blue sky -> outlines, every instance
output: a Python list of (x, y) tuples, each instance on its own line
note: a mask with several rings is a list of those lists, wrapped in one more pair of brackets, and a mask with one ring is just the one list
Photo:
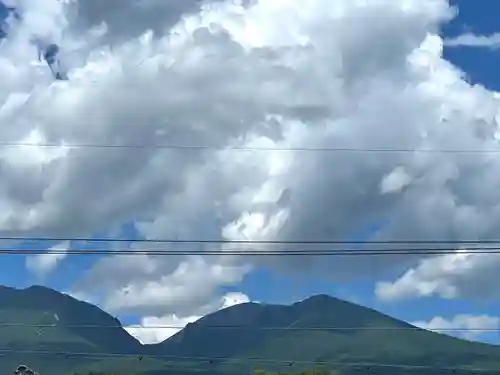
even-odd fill
[[(464, 0), (454, 0), (450, 2), (459, 8), (459, 15), (451, 22), (444, 27), (442, 31), (444, 36), (453, 37), (467, 32), (471, 32), (480, 35), (489, 35), (500, 31), (496, 15), (500, 8), (500, 3), (493, 0), (488, 0), (482, 1), (479, 7), (477, 2)], [(445, 57), (466, 72), (471, 82), (475, 83), (479, 83), (489, 88), (497, 90), (500, 88), (500, 77), (498, 74), (498, 68), (500, 61), (500, 50), (492, 50), (484, 48), (447, 48), (445, 51)]]
[[(412, 299), (407, 301), (383, 302), (375, 298), (373, 280), (364, 279), (349, 283), (335, 283), (326, 277), (320, 278), (310, 274), (300, 277), (296, 277), (266, 268), (258, 268), (245, 275), (241, 283), (233, 286), (219, 287), (219, 293), (238, 292), (246, 294), (253, 300), (274, 303), (290, 303), (314, 294), (323, 293), (329, 294), (375, 308), (390, 315), (409, 321), (429, 320), (436, 316), (451, 318), (459, 314), (479, 315), (484, 314), (498, 316), (499, 302), (487, 302), (458, 299), (442, 299), (434, 297)], [(69, 290), (85, 272), (91, 269), (100, 256), (71, 256), (64, 260), (53, 274), (41, 279), (30, 273), (18, 272), (25, 269), (26, 258), (18, 255), (3, 256), (0, 277), (0, 284), (25, 287), (35, 283), (41, 283), (59, 290)], [(445, 49), (445, 58), (465, 71), (470, 82), (480, 84), (491, 90), (500, 90), (500, 76), (497, 72), (500, 61), (500, 50), (493, 50), (485, 48), (458, 47)], [(453, 2), (460, 10), (459, 16), (443, 28), (443, 38), (450, 38), (468, 32), (486, 35), (500, 31), (498, 16), (500, 12), (500, 2), (493, 0), (484, 0), (480, 3), (469, 0), (458, 0)], [(359, 223), (359, 228), (346, 239), (367, 240), (374, 232), (392, 224), (392, 217), (383, 217), (377, 222)], [(123, 227), (119, 235), (125, 238), (134, 238), (138, 235), (131, 224)], [(480, 336), (483, 340), (500, 343), (499, 333)], [(141, 316), (123, 313), (126, 323), (139, 322)], [(43, 248), (45, 244), (27, 244), (23, 248)], [(386, 278), (394, 275), (378, 274), (379, 277)], [(98, 233), (96, 237), (101, 237), (107, 233)], [(396, 271), (402, 273), (404, 269)]]

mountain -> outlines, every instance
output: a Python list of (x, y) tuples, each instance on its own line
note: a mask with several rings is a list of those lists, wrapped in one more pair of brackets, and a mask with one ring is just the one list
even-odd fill
[[(343, 372), (348, 372), (349, 368), (340, 364), (345, 363), (400, 364), (408, 366), (463, 367), (490, 368), (500, 370), (500, 347), (481, 343), (467, 341), (420, 329), (371, 309), (325, 295), (318, 295), (290, 305), (271, 305), (248, 303), (235, 306), (208, 315), (196, 322), (188, 325), (185, 329), (163, 343), (152, 346), (149, 351), (175, 356), (225, 358), (230, 358), (235, 362), (243, 363), (256, 366), (241, 358), (261, 358), (293, 363), (294, 368), (310, 367), (312, 362), (319, 361), (337, 362), (337, 367), (345, 367)], [(234, 326), (233, 330), (226, 328), (222, 329), (216, 326)], [(227, 369), (229, 365), (221, 364), (218, 369)], [(380, 367), (386, 375), (389, 368)], [(268, 362), (266, 367), (277, 367)], [(396, 368), (393, 372), (401, 373), (401, 369)]]
[(136, 352), (141, 347), (140, 343), (123, 329), (119, 320), (93, 305), (76, 299), (70, 296), (42, 286), (33, 286), (22, 290), (6, 287), (0, 287), (0, 327), (3, 323), (0, 339), (0, 344), (4, 347), (20, 348), (33, 350), (78, 351), (94, 352), (111, 351), (122, 353), (129, 353)]
[(33, 286), (23, 290), (0, 286), (0, 371), (11, 371), (20, 362), (25, 362), (39, 371), (59, 369), (65, 370), (89, 361), (89, 357), (77, 356), (68, 359), (63, 355), (34, 354), (43, 351), (81, 353), (101, 353), (105, 352), (122, 353), (135, 353), (143, 349), (141, 344), (124, 330), (118, 320), (95, 306), (75, 299), (67, 295), (45, 287)]
[[(440, 375), (451, 372), (442, 368), (460, 367), (463, 374), (474, 374), (473, 368), (491, 369), (492, 373), (500, 371), (500, 346), (471, 342), (420, 329), (371, 309), (325, 295), (318, 295), (290, 305), (279, 305), (247, 303), (227, 308), (205, 316), (164, 342), (153, 345), (142, 345), (125, 331), (118, 320), (97, 307), (45, 287), (36, 286), (21, 290), (0, 286), (0, 371), (11, 372), (16, 365), (22, 363), (34, 368), (42, 375), (68, 375), (76, 371), (83, 373), (90, 371), (113, 371), (125, 374), (160, 375), (186, 375), (190, 374), (211, 375), (243, 375), (258, 369), (296, 371), (321, 365), (337, 371), (342, 375), (382, 375), (419, 374), (424, 371), (417, 366), (435, 367), (434, 371), (425, 368), (426, 375)], [(110, 357), (109, 353), (124, 354)]]

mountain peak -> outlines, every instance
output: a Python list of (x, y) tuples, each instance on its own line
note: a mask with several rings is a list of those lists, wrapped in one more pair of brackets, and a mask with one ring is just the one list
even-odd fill
[(31, 293), (42, 293), (46, 295), (52, 295), (57, 296), (66, 295), (56, 290), (45, 286), (39, 285), (32, 285), (24, 289), (19, 290), (21, 291)]
[(346, 302), (339, 299), (335, 297), (325, 294), (318, 294), (309, 297), (305, 299), (298, 303), (304, 303), (308, 304), (315, 303), (313, 304), (324, 303), (331, 303)]
[(26, 290), (38, 290), (49, 291), (57, 293), (61, 294), (60, 293), (62, 292), (56, 291), (57, 290), (41, 285), (35, 284), (23, 289)]
[(322, 311), (327, 314), (331, 314), (346, 313), (349, 311), (369, 310), (369, 309), (345, 300), (340, 299), (326, 294), (317, 294), (309, 297), (292, 305), (305, 311), (313, 312), (312, 311), (318, 312)]
[[(59, 350), (70, 347), (76, 350), (91, 352), (97, 350), (115, 350), (119, 348), (119, 352), (136, 352), (140, 347), (138, 341), (127, 333), (117, 319), (98, 307), (83, 301), (77, 300), (69, 295), (41, 285), (33, 285), (23, 289), (7, 287), (0, 287), (0, 323), (26, 323), (24, 330), (10, 330), (4, 329), (0, 338), (0, 347), (23, 342), (24, 347), (32, 349), (48, 349)], [(36, 334), (28, 339), (18, 332), (37, 332), (37, 325), (55, 325), (50, 330), (46, 330), (40, 335)], [(103, 336), (100, 326), (117, 328), (107, 330)]]
[(171, 338), (159, 344), (151, 346), (151, 350), (158, 354), (173, 356), (227, 358), (251, 357), (260, 358), (290, 358), (292, 352), (298, 360), (306, 361), (327, 360), (337, 361), (341, 358), (354, 359), (361, 362), (378, 363), (392, 363), (397, 362), (415, 366), (424, 361), (431, 364), (440, 363), (444, 357), (451, 362), (466, 364), (475, 356), (493, 358), (500, 354), (499, 348), (482, 344), (468, 342), (447, 336), (419, 329), (403, 321), (398, 320), (375, 310), (325, 294), (318, 294), (289, 305), (265, 304), (246, 304), (229, 307), (206, 316)]

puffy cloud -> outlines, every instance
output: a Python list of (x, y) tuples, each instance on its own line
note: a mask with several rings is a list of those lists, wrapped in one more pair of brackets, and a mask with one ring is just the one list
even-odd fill
[(390, 193), (395, 193), (401, 191), (403, 188), (411, 183), (411, 176), (408, 175), (402, 167), (396, 167), (392, 172), (384, 177), (380, 185), (381, 193), (385, 194)]
[[(500, 218), (500, 192), (492, 188), (500, 171), (499, 159), (487, 153), (468, 154), (424, 152), (334, 152), (327, 149), (463, 149), (488, 150), (497, 147), (498, 95), (462, 80), (463, 73), (442, 58), (443, 42), (435, 33), (454, 14), (446, 0), (379, 0), (368, 2), (317, 0), (303, 0), (206, 3), (178, 11), (171, 20), (154, 22), (147, 18), (167, 13), (167, 2), (144, 1), (144, 13), (132, 18), (133, 1), (122, 1), (116, 14), (100, 8), (105, 3), (94, 1), (65, 4), (51, 0), (42, 8), (26, 0), (32, 21), (13, 29), (10, 39), (0, 46), (0, 70), (5, 78), (0, 89), (0, 122), (4, 139), (11, 142), (33, 142), (61, 144), (53, 148), (20, 147), (1, 149), (2, 179), (0, 186), (0, 230), (10, 232), (81, 235), (119, 228), (131, 222), (145, 238), (207, 239), (340, 240), (368, 224), (391, 218), (372, 238), (452, 239), (494, 237)], [(111, 311), (129, 311), (146, 316), (192, 317), (216, 300), (221, 286), (234, 286), (256, 266), (315, 273), (338, 279), (363, 275), (373, 269), (373, 258), (333, 257), (319, 261), (315, 258), (223, 256), (110, 256), (97, 262), (72, 289), (75, 295), (89, 295)], [(39, 28), (61, 42), (62, 47), (79, 46), (67, 59), (73, 63), (69, 82), (52, 83), (48, 69), (31, 64), (34, 54), (28, 37)], [(424, 261), (417, 255), (403, 259), (388, 256), (378, 263), (381, 270)], [(74, 144), (136, 145), (128, 148), (78, 147)], [(193, 246), (188, 248), (232, 250), (235, 246)], [(155, 34), (144, 32), (151, 25), (155, 25)], [(132, 33), (126, 34), (126, 27), (135, 22)], [(180, 148), (158, 147), (169, 143)], [(284, 251), (291, 246), (274, 247)]]
[(224, 295), (222, 300), (223, 300), (222, 308), (226, 308), (241, 304), (250, 302), (250, 298), (245, 294), (238, 292), (232, 292)]
[[(145, 344), (151, 344), (161, 342), (174, 335), (185, 327), (189, 323), (194, 322), (202, 317), (204, 315), (179, 317), (175, 314), (172, 314), (160, 317), (153, 317), (151, 316), (143, 317), (139, 325), (132, 325), (124, 328), (141, 342)], [(209, 309), (205, 309), (204, 313), (213, 312), (209, 310), (217, 310), (243, 303), (251, 302), (250, 301), (249, 297), (242, 293), (232, 292), (226, 294)]]
[(191, 316), (180, 318), (173, 314), (159, 318), (155, 317), (145, 317), (141, 319), (140, 325), (134, 325), (126, 327), (125, 328), (129, 333), (131, 335), (138, 339), (142, 344), (152, 344), (161, 342), (176, 334), (188, 324), (196, 321), (202, 317), (200, 316)]
[[(168, 257), (128, 256), (105, 257), (95, 265), (79, 283), (77, 290), (89, 291), (95, 289), (94, 296), (106, 310), (113, 312), (128, 313), (134, 313), (146, 316), (161, 316), (166, 315), (189, 316), (195, 312), (205, 312), (213, 310), (214, 297), (220, 286), (230, 286), (239, 284), (246, 271), (245, 266), (233, 266), (211, 261), (200, 256), (193, 256), (186, 259), (173, 261)], [(221, 306), (228, 303), (225, 299)], [(218, 307), (220, 302), (215, 302)], [(98, 282), (100, 288), (96, 288)]]
[(55, 270), (60, 262), (67, 257), (66, 251), (67, 251), (69, 246), (69, 242), (64, 242), (49, 249), (43, 253), (30, 256), (27, 257), (25, 263), (27, 269), (35, 274), (36, 276), (41, 277), (47, 276), (47, 275)]
[(471, 33), (465, 33), (449, 39), (445, 40), (445, 45), (448, 47), (484, 47), (492, 49), (498, 49), (500, 46), (500, 33), (496, 33), (486, 36), (482, 35), (478, 35)]
[(378, 282), (376, 289), (376, 295), (383, 300), (395, 300), (416, 297), (426, 297), (437, 296), (443, 298), (464, 298), (468, 299), (483, 298), (498, 298), (498, 289), (494, 287), (494, 274), (500, 263), (500, 254), (482, 254), (474, 253), (474, 250), (458, 250), (453, 253), (434, 257), (422, 260), (414, 267), (407, 270), (393, 282)]
[(110, 0), (103, 2), (99, 0), (88, 0), (86, 1), (78, 1), (75, 8), (71, 9), (71, 18), (80, 30), (105, 26), (107, 32), (103, 42), (108, 43), (117, 43), (140, 35), (146, 31), (151, 30), (160, 35), (166, 32), (187, 12), (195, 12), (199, 10), (202, 0), (171, 0), (167, 1), (157, 0), (143, 0), (139, 1), (123, 0)]
[(450, 319), (440, 316), (436, 316), (428, 321), (417, 321), (410, 323), (416, 326), (425, 329), (448, 334), (452, 334), (456, 336), (471, 340), (475, 339), (479, 336), (489, 331), (495, 330), (499, 328), (500, 318), (487, 315), (475, 315), (461, 314), (455, 316)]

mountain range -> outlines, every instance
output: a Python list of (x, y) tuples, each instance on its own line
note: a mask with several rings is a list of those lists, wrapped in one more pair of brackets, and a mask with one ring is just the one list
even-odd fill
[(0, 287), (0, 371), (11, 373), (17, 365), (24, 364), (44, 375), (66, 375), (96, 371), (149, 375), (172, 374), (249, 374), (257, 369), (292, 372), (318, 367), (334, 370), (342, 374), (411, 374), (477, 373), (478, 368), (492, 373), (500, 371), (500, 346), (467, 341), (421, 329), (368, 308), (325, 295), (318, 295), (290, 305), (246, 303), (230, 307), (205, 316), (162, 343), (151, 345), (142, 345), (125, 330), (117, 319), (95, 306), (42, 286), (33, 286), (26, 289)]

